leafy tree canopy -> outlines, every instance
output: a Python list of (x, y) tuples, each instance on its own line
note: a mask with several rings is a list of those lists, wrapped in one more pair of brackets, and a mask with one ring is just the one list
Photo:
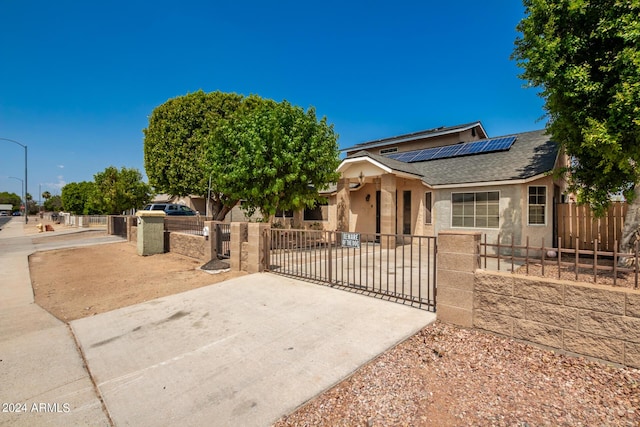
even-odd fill
[(525, 17), (517, 27), (522, 34), (516, 41), (513, 56), (524, 71), (521, 77), (540, 89), (549, 118), (548, 129), (555, 140), (562, 145), (573, 160), (569, 168), (569, 176), (580, 202), (590, 203), (597, 213), (602, 213), (609, 203), (611, 193), (623, 192), (629, 198), (633, 198), (633, 191), (640, 179), (640, 0), (524, 0)]
[[(154, 109), (149, 119), (149, 125), (144, 131), (144, 155), (145, 169), (150, 183), (157, 191), (179, 196), (198, 195), (205, 196), (208, 192), (208, 179), (206, 163), (206, 142), (219, 123), (236, 110), (243, 99), (240, 95), (217, 92), (209, 93), (200, 91), (171, 99)], [(229, 200), (224, 194), (215, 191), (212, 196), (214, 216), (222, 215), (222, 219), (235, 203)]]
[(69, 183), (62, 188), (61, 201), (64, 210), (79, 215), (108, 214), (120, 214), (128, 209), (140, 208), (151, 200), (152, 196), (151, 187), (142, 181), (142, 175), (137, 169), (121, 168), (120, 170), (110, 165), (102, 172), (95, 174), (93, 182)]
[(230, 209), (240, 200), (245, 200), (244, 206), (251, 212), (259, 209), (265, 216), (274, 212), (277, 208), (288, 209), (311, 205), (318, 197), (317, 190), (337, 180), (338, 153), (337, 136), (324, 117), (317, 121), (313, 107), (306, 111), (285, 101), (279, 103), (256, 96), (244, 97), (240, 95), (219, 92), (207, 93), (199, 92), (171, 99), (154, 110), (144, 131), (145, 167), (151, 183), (158, 191), (184, 196), (192, 194), (211, 197), (214, 219), (222, 220)]
[(217, 128), (209, 146), (209, 170), (217, 188), (221, 188), (233, 200), (245, 200), (245, 206), (249, 214), (259, 209), (264, 219), (274, 214), (278, 210), (295, 210), (310, 206), (318, 199), (318, 190), (326, 188), (328, 183), (337, 181), (338, 151), (336, 135), (324, 117), (318, 121), (312, 107), (306, 111), (285, 101), (278, 103), (252, 96), (246, 99), (241, 109), (227, 121)]
[(123, 167), (119, 170), (111, 165), (103, 171), (94, 175), (95, 190), (92, 195), (92, 202), (100, 208), (102, 214), (120, 214), (125, 211), (136, 208), (140, 208), (151, 200), (152, 191), (150, 186), (142, 181), (142, 174), (136, 169)]
[(76, 215), (81, 215), (100, 214), (99, 210), (94, 206), (92, 204), (91, 200), (95, 191), (95, 184), (92, 182), (84, 181), (82, 182), (74, 182), (66, 184), (62, 189), (61, 194), (62, 208), (66, 211)]
[(49, 197), (48, 197), (43, 204), (45, 211), (52, 212), (57, 212), (61, 210), (62, 210), (62, 201), (61, 196), (57, 195)]
[(18, 195), (14, 193), (2, 192), (0, 192), (0, 204), (9, 204), (13, 205), (13, 211), (15, 211), (19, 210), (22, 203), (22, 201), (21, 196)]

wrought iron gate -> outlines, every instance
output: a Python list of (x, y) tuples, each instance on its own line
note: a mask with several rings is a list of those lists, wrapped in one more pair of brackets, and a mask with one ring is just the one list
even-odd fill
[(436, 237), (405, 235), (367, 234), (325, 231), (269, 229), (265, 241), (267, 266), (271, 272), (323, 283), (389, 299), (432, 311), (436, 310), (436, 256), (437, 246)]
[(216, 224), (215, 227), (217, 252), (219, 258), (227, 259), (230, 258), (230, 224)]
[(115, 235), (126, 238), (127, 236), (127, 217), (123, 216), (111, 216), (112, 224), (112, 235)]

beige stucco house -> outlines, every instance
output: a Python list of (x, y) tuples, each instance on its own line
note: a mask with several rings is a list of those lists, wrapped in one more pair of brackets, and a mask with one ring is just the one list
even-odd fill
[[(434, 236), (442, 230), (451, 229), (479, 231), (487, 235), (488, 242), (494, 243), (499, 235), (502, 243), (524, 244), (528, 236), (531, 246), (540, 245), (543, 238), (546, 246), (554, 245), (556, 225), (555, 204), (563, 201), (567, 183), (553, 177), (551, 171), (566, 164), (566, 157), (560, 154), (558, 145), (542, 130), (490, 138), (479, 121), (450, 127), (443, 127), (362, 143), (342, 150), (346, 155), (338, 168), (341, 177), (338, 184), (321, 193), (329, 202), (300, 212), (279, 212), (272, 222), (286, 227), (348, 231), (366, 234), (404, 234)], [(206, 210), (204, 198), (169, 198), (173, 203), (183, 203), (204, 214)], [(238, 204), (226, 217), (227, 222), (258, 220), (246, 217)]]
[(510, 243), (513, 235), (516, 244), (524, 244), (528, 236), (532, 245), (539, 245), (542, 238), (548, 246), (555, 240), (555, 203), (560, 202), (566, 188), (564, 181), (556, 180), (550, 173), (554, 168), (563, 164), (565, 157), (560, 155), (558, 147), (543, 130), (489, 138), (481, 123), (475, 122), (456, 126), (444, 127), (364, 143), (342, 150), (347, 154), (338, 169), (341, 177), (337, 186), (325, 193), (329, 200), (327, 216), (322, 223), (324, 228), (363, 233), (404, 234), (432, 236), (445, 229), (482, 231), (493, 243), (499, 234), (502, 241)]

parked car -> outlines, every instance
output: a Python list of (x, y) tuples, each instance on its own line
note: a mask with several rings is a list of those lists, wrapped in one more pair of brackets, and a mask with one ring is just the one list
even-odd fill
[(9, 215), (6, 211), (2, 211), (1, 213), (0, 211), (0, 216), (9, 216)]
[(175, 216), (195, 216), (197, 213), (190, 208), (184, 205), (177, 204), (161, 203), (157, 203), (153, 204), (149, 204), (144, 207), (143, 210), (160, 210), (164, 211), (166, 215)]

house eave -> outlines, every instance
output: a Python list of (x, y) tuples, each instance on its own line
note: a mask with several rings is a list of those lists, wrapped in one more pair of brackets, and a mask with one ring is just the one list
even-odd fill
[(363, 157), (348, 158), (342, 161), (337, 170), (337, 171), (341, 173), (347, 168), (342, 166), (363, 162), (368, 162), (381, 169), (387, 173), (392, 173), (393, 170), (387, 166), (369, 157), (361, 156)]
[(447, 184), (431, 185), (431, 188), (436, 189), (454, 189), (459, 188), (482, 187), (494, 186), (517, 185), (525, 184), (548, 176), (547, 172), (527, 178), (508, 180), (494, 181), (472, 182), (451, 184)]
[(392, 174), (398, 177), (419, 180), (423, 177), (418, 174), (414, 174), (394, 169), (370, 157), (366, 156), (360, 156), (358, 157), (348, 158), (344, 160), (340, 165), (337, 170), (339, 173), (343, 173), (347, 169), (347, 165), (351, 166), (349, 165), (365, 162), (370, 164), (378, 168), (383, 172), (388, 174)]

